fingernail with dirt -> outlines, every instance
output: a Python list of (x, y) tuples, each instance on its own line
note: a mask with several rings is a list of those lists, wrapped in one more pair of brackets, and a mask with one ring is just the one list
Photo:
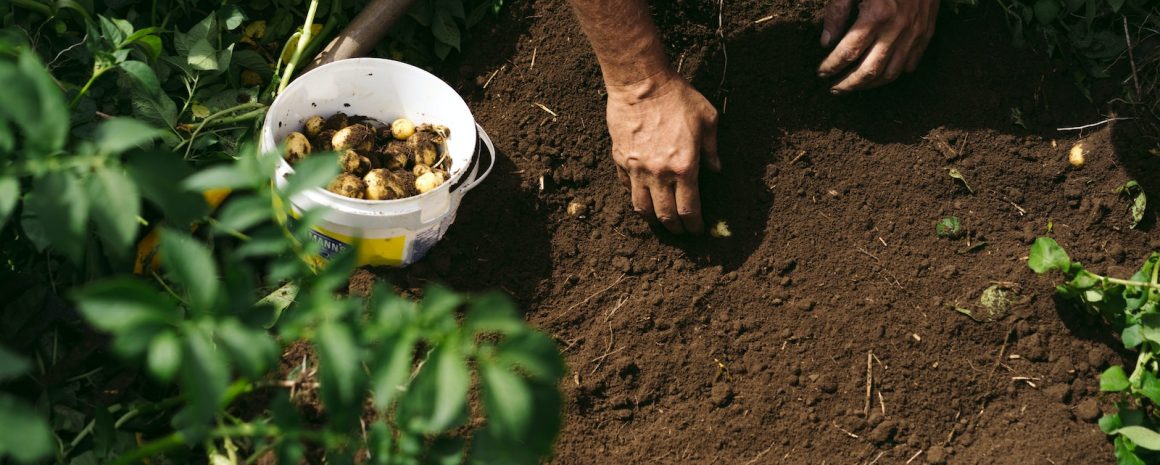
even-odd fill
[(828, 30), (824, 30), (821, 36), (821, 40), (823, 48), (824, 47), (830, 47), (831, 34)]

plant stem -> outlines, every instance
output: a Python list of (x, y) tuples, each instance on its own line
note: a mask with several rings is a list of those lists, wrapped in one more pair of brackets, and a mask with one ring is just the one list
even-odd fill
[(1099, 279), (1100, 279), (1110, 283), (1133, 287), (1141, 287), (1156, 290), (1160, 290), (1160, 284), (1149, 282), (1134, 281), (1116, 278), (1107, 277), (1091, 273)]
[(298, 40), (298, 44), (290, 60), (285, 69), (279, 85), (278, 94), (281, 94), (287, 86), (300, 59), (312, 38), (312, 27), (315, 15), (318, 5), (318, 0), (311, 0), (302, 33)]
[(106, 67), (95, 71), (88, 81), (84, 85), (78, 93), (69, 103), (70, 110), (75, 109), (80, 99), (89, 89), (94, 82), (110, 68)]
[[(184, 158), (189, 159), (193, 142), (204, 127), (212, 121), (222, 118), (225, 124), (255, 117), (265, 111), (266, 107), (263, 103), (252, 102), (234, 106), (210, 115), (203, 120), (191, 134), (188, 140), (181, 142), (187, 146)], [(257, 109), (240, 115), (236, 115), (228, 119), (222, 117), (228, 114), (252, 108)], [(181, 146), (180, 143), (175, 149)]]

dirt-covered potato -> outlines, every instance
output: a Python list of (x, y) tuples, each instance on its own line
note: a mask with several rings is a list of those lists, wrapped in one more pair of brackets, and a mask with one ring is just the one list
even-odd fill
[(346, 114), (339, 112), (326, 119), (324, 126), (324, 129), (328, 129), (337, 131), (349, 125), (348, 118)]
[(416, 128), (416, 132), (426, 133), (433, 135), (432, 140), (438, 145), (444, 143), (450, 136), (450, 129), (446, 126), (429, 124), (425, 123), (420, 125)]
[(430, 166), (434, 164), (438, 157), (437, 145), (428, 138), (421, 136), (422, 133), (418, 133), (407, 140), (407, 144), (412, 150), (412, 160), (414, 165), (426, 165)]
[(339, 164), (343, 172), (353, 174), (360, 177), (365, 175), (368, 171), (372, 169), (372, 163), (370, 159), (353, 150), (347, 149), (339, 158)]
[(391, 123), (391, 131), (394, 138), (400, 140), (406, 140), (416, 133), (416, 126), (408, 118), (399, 118)]
[(383, 159), (383, 166), (388, 169), (397, 170), (405, 169), (411, 158), (411, 150), (404, 141), (392, 140), (381, 151)]
[(366, 185), (366, 200), (389, 200), (407, 197), (408, 193), (401, 176), (396, 172), (385, 169), (376, 169), (371, 171), (363, 178)]
[(366, 186), (364, 181), (359, 177), (347, 173), (343, 173), (336, 177), (327, 188), (330, 191), (346, 197), (358, 199), (364, 199)]
[(285, 138), (283, 142), (285, 146), (284, 159), (292, 165), (303, 159), (313, 151), (310, 143), (306, 136), (298, 132), (294, 132)]
[(423, 175), (431, 172), (433, 170), (427, 165), (421, 164), (417, 164), (412, 168), (412, 172), (414, 176), (419, 177)]
[(336, 131), (331, 140), (331, 143), (335, 150), (352, 149), (362, 152), (369, 152), (373, 149), (374, 135), (374, 131), (368, 126), (360, 124), (355, 124)]
[(305, 134), (309, 137), (313, 138), (318, 136), (324, 128), (325, 122), (324, 118), (318, 115), (316, 115), (307, 119), (304, 123)]
[(417, 177), (415, 181), (415, 186), (420, 194), (428, 192), (440, 186), (444, 181), (444, 177), (441, 171), (432, 171)]
[(312, 145), (316, 151), (332, 151), (334, 148), (331, 143), (335, 130), (328, 129), (324, 129), (315, 137), (311, 138)]

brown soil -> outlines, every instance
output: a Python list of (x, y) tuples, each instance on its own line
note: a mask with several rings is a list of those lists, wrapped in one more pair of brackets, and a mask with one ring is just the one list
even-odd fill
[[(1082, 97), (1063, 69), (1027, 50), (1014, 50), (1000, 11), (988, 8), (944, 13), (921, 70), (883, 89), (835, 99), (812, 71), (825, 53), (818, 46), (820, 1), (724, 1), (722, 44), (717, 40), (717, 1), (657, 2), (656, 16), (682, 72), (721, 109), (720, 146), (725, 172), (701, 177), (707, 219), (727, 221), (735, 235), (727, 239), (675, 237), (652, 229), (633, 214), (611, 164), (598, 65), (564, 0), (509, 5), (491, 34), (482, 34), (445, 76), (466, 95), (477, 119), (498, 143), (502, 156), (488, 181), (466, 198), (455, 225), (428, 258), (408, 270), (362, 270), (351, 283), (357, 288), (383, 278), (410, 290), (438, 280), (463, 290), (503, 288), (519, 299), (532, 323), (558, 338), (569, 363), (566, 421), (553, 464), (697, 463), (938, 463), (965, 464), (1114, 463), (1111, 444), (1093, 422), (1109, 401), (1097, 395), (1097, 373), (1130, 357), (1102, 324), (1053, 297), (1051, 279), (1035, 277), (1024, 264), (1030, 242), (1048, 230), (1075, 258), (1111, 274), (1128, 275), (1150, 249), (1160, 249), (1153, 212), (1137, 230), (1128, 229), (1127, 203), (1112, 192), (1128, 179), (1139, 179), (1153, 198), (1160, 198), (1160, 169), (1143, 155), (1132, 128), (1123, 124), (1089, 133), (1054, 130), (1106, 118)], [(975, 303), (983, 289), (999, 280), (1025, 296), (1006, 318), (980, 324), (952, 310)], [(971, 233), (959, 241), (935, 237), (934, 223), (954, 214)], [(1077, 171), (1066, 165), (1066, 151), (1082, 137), (1091, 149), (1086, 167)], [(569, 217), (565, 208), (574, 200), (589, 206), (585, 216)], [(949, 166), (961, 170), (974, 194), (946, 174)]]

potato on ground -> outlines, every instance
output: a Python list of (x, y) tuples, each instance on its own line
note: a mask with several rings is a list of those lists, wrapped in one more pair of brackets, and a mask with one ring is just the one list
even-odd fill
[(358, 199), (364, 199), (366, 186), (364, 181), (358, 177), (348, 173), (343, 173), (334, 179), (328, 187), (328, 190), (335, 193), (346, 197)]

